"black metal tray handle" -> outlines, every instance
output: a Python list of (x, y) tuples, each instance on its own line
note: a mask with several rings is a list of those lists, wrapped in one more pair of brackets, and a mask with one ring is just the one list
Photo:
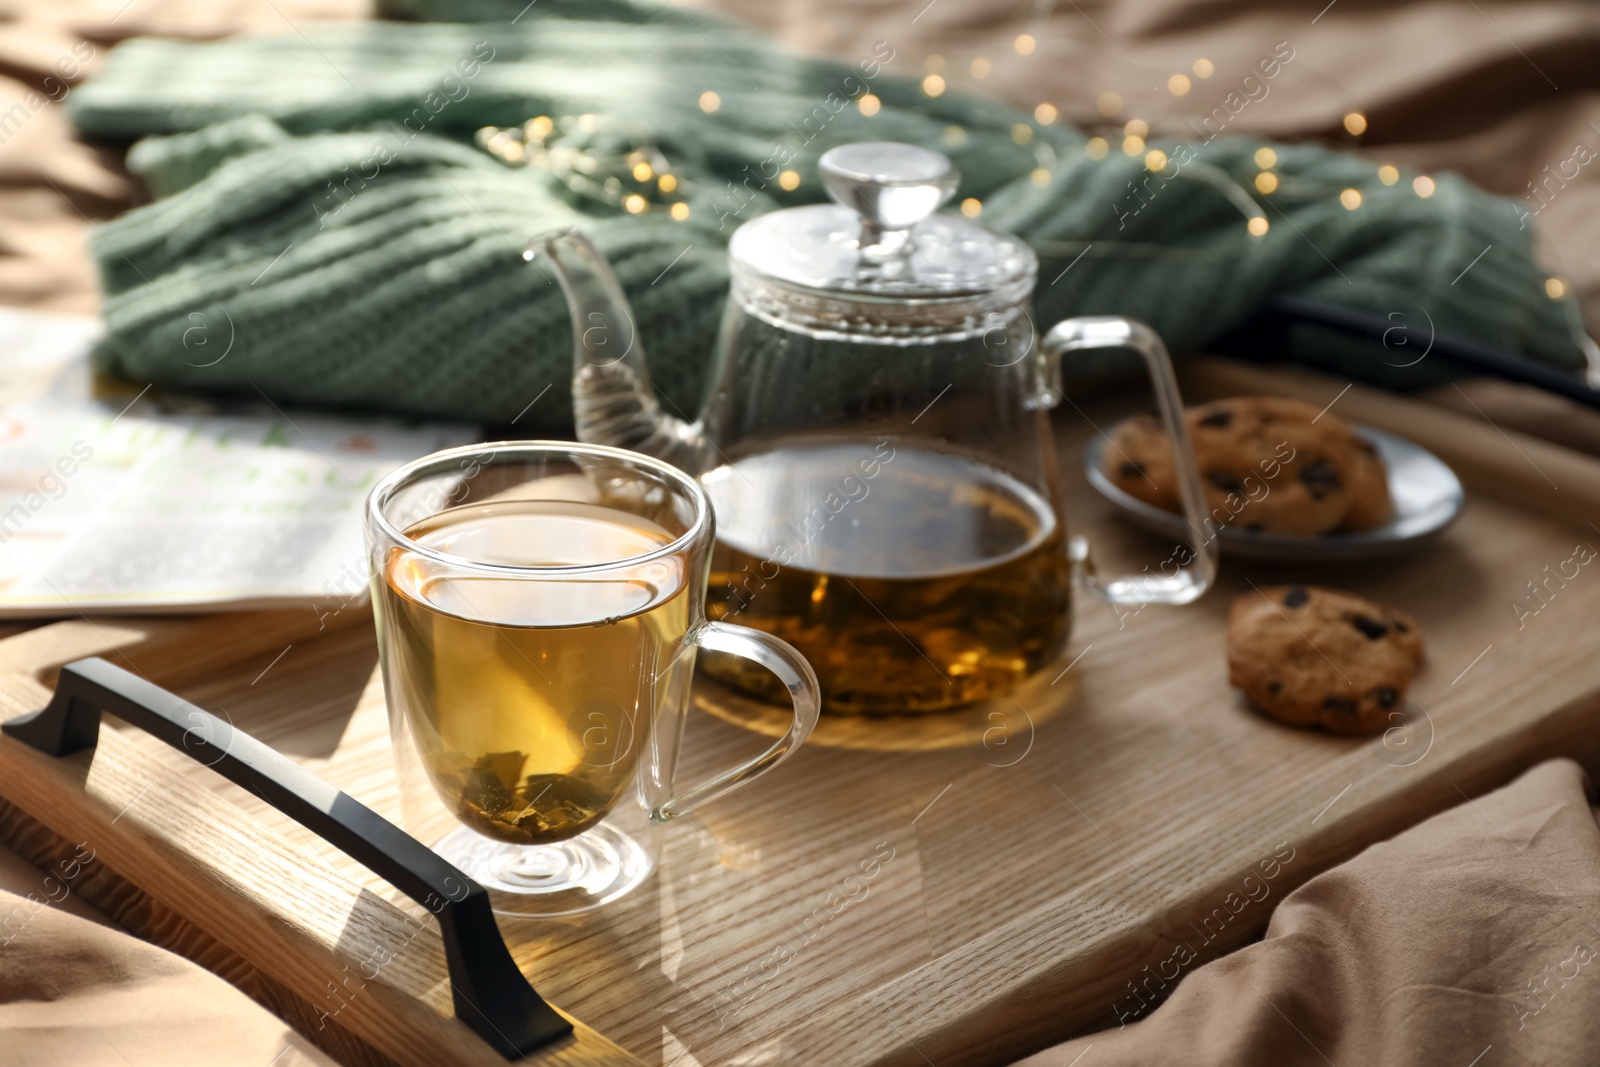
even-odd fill
[(437, 916), (444, 945), (456, 1016), (507, 1059), (517, 1059), (572, 1032), (572, 1025), (538, 995), (514, 962), (500, 935), (486, 889), (402, 830), (258, 740), (167, 691), (96, 656), (62, 666), (53, 699), (43, 710), (5, 722), (0, 731), (56, 758), (96, 747), (101, 713), (106, 711), (154, 736), (262, 797), (265, 801), (373, 871)]

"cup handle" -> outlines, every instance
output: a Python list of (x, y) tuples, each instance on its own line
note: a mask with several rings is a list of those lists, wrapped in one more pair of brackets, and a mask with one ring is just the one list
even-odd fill
[(1052, 408), (1061, 389), (1060, 360), (1066, 353), (1083, 349), (1120, 348), (1135, 350), (1146, 363), (1163, 426), (1175, 447), (1175, 464), (1190, 543), (1181, 560), (1178, 552), (1168, 559), (1176, 565), (1176, 571), (1168, 575), (1164, 564), (1160, 574), (1127, 575), (1107, 580), (1097, 576), (1087, 554), (1087, 543), (1074, 543), (1074, 560), (1080, 583), (1113, 604), (1186, 604), (1198, 599), (1214, 581), (1218, 562), (1217, 539), (1208, 533), (1205, 498), (1201, 478), (1182, 413), (1182, 403), (1169, 354), (1158, 334), (1143, 322), (1117, 316), (1094, 316), (1068, 319), (1057, 324), (1046, 335), (1041, 346), (1047, 396), (1040, 399)]
[(760, 755), (667, 800), (650, 810), (654, 822), (668, 822), (736, 789), (783, 762), (809, 737), (817, 722), (820, 708), (820, 687), (812, 667), (796, 649), (777, 637), (747, 627), (708, 620), (688, 633), (686, 640), (701, 649), (726, 653), (752, 661), (774, 673), (787, 689), (793, 705), (793, 721), (787, 732)]

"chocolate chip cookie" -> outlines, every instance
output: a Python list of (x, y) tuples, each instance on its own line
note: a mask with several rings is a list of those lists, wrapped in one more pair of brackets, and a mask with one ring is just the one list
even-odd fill
[(1227, 638), (1230, 684), (1243, 690), (1253, 703), (1275, 719), (1294, 725), (1319, 726), (1338, 734), (1372, 734), (1396, 723), (1404, 709), (1407, 691), (1424, 655), (1421, 635), (1414, 620), (1406, 614), (1348, 593), (1300, 585), (1261, 587), (1237, 598), (1231, 608)]
[[(1294, 399), (1260, 396), (1220, 400), (1187, 410), (1184, 415), (1205, 489), (1207, 511), (1213, 525), (1301, 535), (1325, 534), (1336, 529), (1367, 529), (1384, 523), (1390, 512), (1386, 470), (1374, 449), (1335, 415)], [(1140, 500), (1173, 511), (1181, 511), (1172, 448), (1159, 422), (1143, 414), (1114, 428), (1104, 461), (1104, 471), (1115, 484)]]
[(1207, 497), (1208, 512), (1218, 525), (1236, 524), (1248, 529), (1297, 534), (1321, 534), (1341, 525), (1350, 506), (1355, 437), (1347, 426), (1306, 403), (1285, 398), (1249, 397), (1212, 402), (1185, 413)]
[(1112, 430), (1104, 456), (1105, 472), (1112, 482), (1128, 494), (1146, 503), (1171, 511), (1181, 511), (1181, 506), (1171, 444), (1162, 426), (1154, 415), (1142, 414), (1123, 421)]
[(1373, 529), (1389, 521), (1393, 511), (1386, 467), (1372, 444), (1357, 435), (1350, 473), (1350, 507), (1346, 514), (1341, 529), (1354, 532)]

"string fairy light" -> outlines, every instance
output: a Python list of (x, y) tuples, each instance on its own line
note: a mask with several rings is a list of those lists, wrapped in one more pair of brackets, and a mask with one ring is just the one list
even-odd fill
[[(684, 182), (671, 171), (669, 162), (656, 146), (636, 144), (625, 151), (601, 153), (549, 142), (558, 129), (592, 132), (603, 124), (599, 116), (586, 115), (559, 117), (539, 116), (515, 127), (481, 127), (474, 136), (477, 144), (495, 158), (510, 166), (542, 171), (566, 186), (573, 194), (610, 205), (632, 215), (645, 215), (664, 206), (670, 218), (681, 222), (690, 218), (690, 206), (683, 198)], [(788, 190), (799, 185), (798, 173), (786, 170), (779, 175), (779, 185)]]
[[(634, 148), (618, 170), (603, 157), (548, 142), (557, 129), (593, 132), (601, 120), (593, 113), (555, 119), (541, 114), (517, 127), (486, 127), (478, 132), (478, 143), (506, 164), (548, 169), (577, 193), (602, 199), (630, 214), (643, 215), (662, 206), (674, 221), (686, 221), (692, 213), (679, 178), (655, 149)], [(1104, 119), (1121, 122), (1121, 136), (1095, 135), (1083, 141), (1084, 156), (1093, 162), (1107, 159), (1114, 144), (1148, 171), (1172, 179), (1197, 179), (1220, 190), (1245, 216), (1247, 234), (1257, 239), (1266, 236), (1272, 224), (1252, 195), (1271, 196), (1283, 187), (1277, 149), (1262, 145), (1251, 154), (1258, 171), (1247, 181), (1210, 164), (1189, 162), (1179, 169), (1165, 150), (1148, 146), (1150, 123), (1138, 118), (1120, 120), (1125, 104), (1119, 91), (1106, 89), (1095, 96), (1095, 109)], [(925, 58), (920, 88), (926, 97), (941, 97), (948, 89), (945, 57), (932, 53)], [(1058, 158), (1047, 138), (1034, 149), (1040, 163), (1028, 174), (1031, 185), (1042, 189), (1052, 184)], [(1060, 108), (1046, 100), (1033, 107), (1032, 119), (1039, 128), (1054, 125), (1060, 118)], [(1342, 128), (1352, 136), (1360, 137), (1370, 127), (1365, 113), (1352, 110), (1341, 117)], [(1366, 200), (1361, 189), (1351, 186), (1338, 191), (1337, 200), (1348, 212), (1360, 209)], [(1173, 96), (1186, 96), (1195, 86), (1189, 74), (1180, 72), (1169, 75), (1166, 88)], [(1018, 121), (1009, 130), (1017, 145), (1034, 144), (1037, 132), (1033, 124)], [(1434, 195), (1438, 184), (1428, 175), (1416, 175), (1411, 182), (1413, 194), (1424, 200)], [(879, 114), (883, 103), (875, 94), (865, 93), (854, 101), (864, 118)], [(943, 130), (942, 143), (959, 148), (970, 140), (965, 128), (952, 124)], [(966, 68), (974, 79), (988, 78), (994, 66), (986, 56), (970, 59)], [(1037, 38), (1024, 32), (1013, 39), (1012, 48), (1018, 55), (1031, 55), (1037, 50)], [(782, 170), (775, 180), (781, 190), (793, 192), (803, 183), (798, 170)], [(1402, 172), (1387, 162), (1377, 168), (1376, 177), (1383, 186), (1397, 186)], [(698, 106), (708, 115), (721, 109), (721, 96), (708, 89), (698, 95)], [(1210, 58), (1195, 58), (1190, 68), (1195, 79), (1211, 78), (1217, 68)], [(1567, 283), (1553, 276), (1544, 280), (1544, 290), (1551, 299), (1562, 299), (1568, 292)], [(968, 219), (981, 216), (984, 204), (971, 196), (959, 202), (958, 211)], [(631, 177), (638, 188), (628, 189), (625, 179)]]

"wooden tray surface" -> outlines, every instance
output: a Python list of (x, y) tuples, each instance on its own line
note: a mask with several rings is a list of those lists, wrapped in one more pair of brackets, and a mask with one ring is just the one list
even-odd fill
[[(1600, 569), (1587, 565), (1534, 600), (1529, 590), (1586, 544), (1600, 545), (1600, 461), (1446, 412), (1316, 375), (1198, 360), (1183, 369), (1187, 401), (1254, 391), (1292, 394), (1415, 439), (1451, 463), (1470, 490), (1462, 520), (1418, 552), (1376, 563), (1320, 568), (1224, 564), (1219, 588), (1189, 609), (1149, 608), (1127, 617), (1082, 599), (1069, 651), (1024, 692), (966, 712), (910, 723), (825, 722), (814, 742), (757, 784), (668, 829), (662, 870), (654, 881), (599, 915), (568, 922), (500, 921), (512, 952), (546, 998), (581, 1020), (577, 1036), (527, 1062), (690, 1064), (1002, 1064), (1065, 1036), (1129, 1016), (1199, 964), (1260, 934), (1278, 898), (1310, 876), (1431, 813), (1499, 784), (1545, 755), (1568, 754), (1592, 763), (1600, 748), (1600, 665), (1586, 621), (1600, 611)], [(0, 836), (36, 856), (65, 841), (90, 841), (108, 874), (85, 883), (139, 932), (214, 966), (350, 1063), (489, 1064), (504, 1062), (451, 1018), (438, 935), (388, 886), (240, 789), (110, 719), (96, 754), (56, 761), (0, 738)], [(398, 822), (399, 814), (369, 614), (360, 606), (326, 616), (306, 611), (190, 620), (70, 621), (0, 640), (0, 716), (41, 707), (56, 665), (103, 654), (249, 731)], [(1284, 579), (1336, 585), (1404, 607), (1421, 620), (1429, 647), (1407, 728), (1376, 740), (1345, 740), (1281, 727), (1252, 712), (1227, 685), (1222, 624), (1233, 595)], [(1080, 443), (1126, 410), (1087, 403), (1057, 419), (1070, 521), (1093, 542), (1103, 566), (1161, 559), (1172, 547), (1119, 523), (1076, 473)], [(683, 773), (690, 778), (759, 750), (762, 711), (709, 684), (698, 687)], [(396, 953), (394, 962), (373, 968), (374, 950)]]

